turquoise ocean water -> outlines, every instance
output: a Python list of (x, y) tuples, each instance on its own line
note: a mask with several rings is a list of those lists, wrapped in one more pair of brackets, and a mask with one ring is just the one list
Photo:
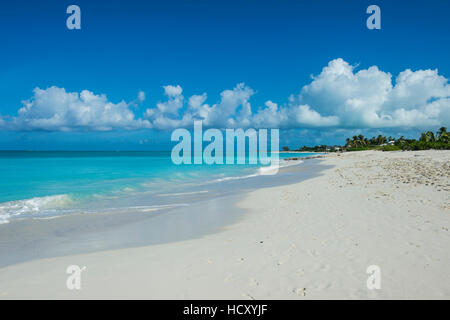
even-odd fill
[[(6, 223), (14, 219), (39, 218), (50, 218), (72, 213), (94, 213), (98, 211), (125, 211), (130, 210), (153, 211), (163, 207), (184, 205), (190, 195), (217, 194), (220, 189), (235, 188), (225, 182), (232, 180), (249, 179), (258, 175), (260, 165), (176, 165), (172, 163), (169, 152), (84, 152), (74, 151), (56, 152), (0, 151), (0, 223)], [(286, 153), (280, 153), (280, 160), (294, 155)], [(296, 157), (306, 157), (312, 154), (295, 154)], [(183, 195), (186, 197), (174, 197)]]

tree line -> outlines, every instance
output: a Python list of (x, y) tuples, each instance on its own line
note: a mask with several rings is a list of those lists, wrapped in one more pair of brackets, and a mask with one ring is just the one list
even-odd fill
[[(362, 135), (363, 134), (353, 136), (352, 138), (347, 138), (344, 146), (334, 146), (320, 145), (311, 147), (305, 146), (293, 151), (321, 152), (346, 151), (375, 150), (391, 151), (400, 150), (410, 150), (445, 149), (450, 150), (450, 132), (447, 131), (446, 127), (442, 127), (435, 133), (432, 131), (428, 131), (421, 134), (418, 140), (414, 139), (407, 139), (403, 136), (396, 138), (390, 136), (386, 137), (379, 134), (377, 137), (367, 138)], [(289, 147), (283, 147), (283, 151), (290, 151)]]

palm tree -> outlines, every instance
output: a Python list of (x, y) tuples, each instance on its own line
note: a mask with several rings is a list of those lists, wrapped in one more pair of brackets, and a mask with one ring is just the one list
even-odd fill
[(420, 139), (420, 141), (425, 142), (433, 142), (435, 141), (435, 137), (433, 132), (431, 131), (427, 131), (426, 133), (422, 133)]
[(386, 138), (381, 135), (378, 135), (377, 139), (376, 137), (376, 144), (379, 145), (383, 144), (385, 142)]
[(442, 135), (447, 133), (446, 127), (441, 127), (437, 133), (435, 134), (439, 137), (442, 136)]
[(426, 134), (425, 133), (421, 133), (421, 138), (420, 136), (419, 141), (426, 142), (427, 140), (428, 139)]
[(351, 146), (351, 140), (352, 139), (348, 138), (346, 140), (346, 146), (345, 144), (346, 147)]
[(437, 140), (443, 142), (448, 142), (450, 140), (450, 136), (448, 131), (447, 133), (446, 127), (441, 127), (437, 133), (436, 132)]
[(435, 137), (433, 132), (432, 131), (428, 131), (426, 134), (428, 138), (429, 143), (430, 142), (434, 142), (435, 141)]

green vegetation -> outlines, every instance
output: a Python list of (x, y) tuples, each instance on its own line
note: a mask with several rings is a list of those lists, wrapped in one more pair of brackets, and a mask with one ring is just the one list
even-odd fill
[(400, 146), (396, 145), (385, 145), (387, 146), (382, 146), (381, 149), (383, 151), (398, 151), (403, 149)]
[(303, 146), (296, 151), (323, 152), (332, 152), (344, 150), (349, 151), (379, 150), (384, 151), (415, 150), (427, 150), (429, 149), (450, 150), (450, 132), (447, 132), (446, 127), (442, 127), (435, 133), (428, 131), (421, 134), (419, 140), (413, 139), (405, 139), (402, 135), (400, 138), (396, 139), (392, 137), (385, 137), (381, 135), (369, 139), (364, 137), (363, 135), (354, 136), (351, 138), (347, 138), (345, 146), (329, 146), (323, 145), (311, 147)]
[(441, 127), (436, 133), (436, 135), (431, 131), (426, 132), (421, 134), (419, 140), (411, 139), (403, 139), (395, 144), (403, 150), (419, 150), (438, 149), (442, 150), (445, 149), (450, 150), (450, 132), (447, 132), (446, 127)]
[(325, 145), (321, 145), (319, 146), (310, 147), (304, 146), (303, 147), (297, 150), (297, 151), (310, 152), (323, 152), (327, 151), (327, 146)]

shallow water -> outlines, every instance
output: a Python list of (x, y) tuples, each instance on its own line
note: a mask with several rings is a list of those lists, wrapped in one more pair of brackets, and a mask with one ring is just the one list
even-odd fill
[[(136, 211), (150, 212), (171, 206), (183, 205), (182, 201), (167, 198), (172, 194), (181, 195), (196, 195), (213, 196), (219, 188), (218, 183), (229, 180), (253, 177), (259, 174), (260, 165), (176, 165), (172, 163), (169, 152), (80, 152), (76, 151), (64, 152), (46, 152), (0, 151), (0, 223), (7, 223), (15, 219), (34, 218), (48, 218), (76, 213), (90, 213)], [(280, 158), (288, 157), (293, 154), (281, 153)], [(301, 158), (312, 154), (299, 154)]]
[(157, 210), (152, 210), (151, 206), (136, 206), (135, 203), (146, 201), (148, 194), (134, 195), (128, 199), (129, 205), (123, 209), (98, 211), (70, 214), (48, 219), (14, 219), (9, 223), (0, 225), (0, 267), (35, 259), (114, 249), (140, 246), (184, 240), (202, 236), (206, 234), (219, 231), (222, 227), (235, 221), (242, 216), (243, 211), (234, 205), (249, 191), (261, 188), (300, 182), (318, 175), (326, 167), (319, 164), (320, 160), (307, 160), (281, 169), (277, 175), (255, 175), (245, 178), (219, 179), (192, 186), (189, 192), (158, 193), (151, 198), (161, 198), (167, 205), (160, 204)]

